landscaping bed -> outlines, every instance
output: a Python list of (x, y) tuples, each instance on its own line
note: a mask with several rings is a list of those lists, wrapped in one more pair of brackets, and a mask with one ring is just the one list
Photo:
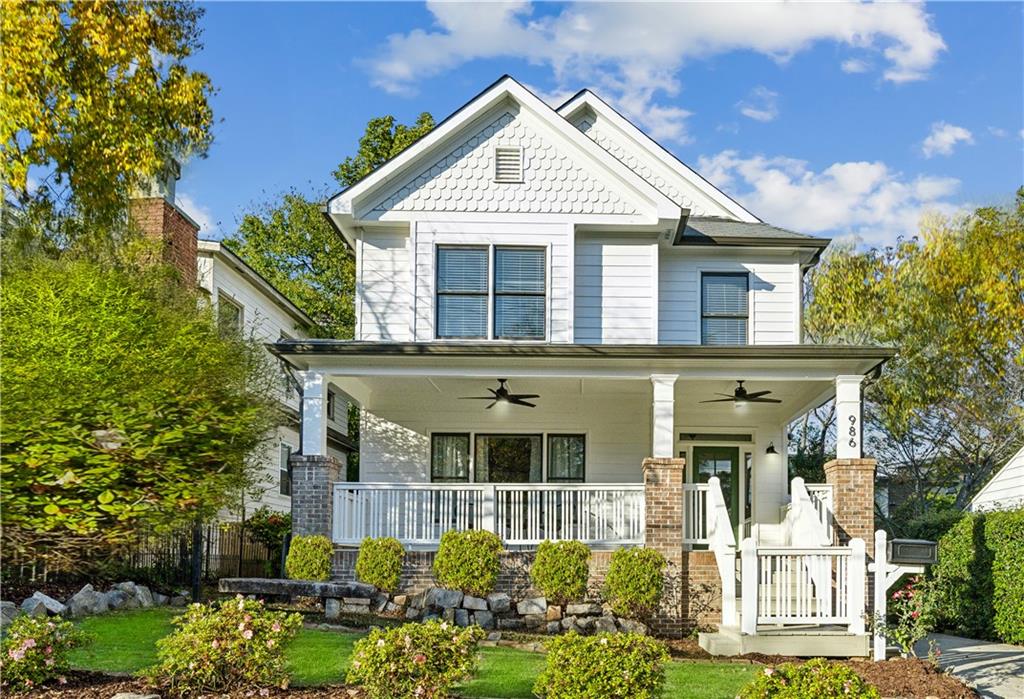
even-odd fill
[(909, 699), (924, 699), (928, 697), (939, 697), (943, 699), (973, 699), (978, 696), (976, 692), (954, 676), (944, 673), (928, 661), (916, 658), (893, 658), (885, 661), (851, 660), (845, 663), (867, 682), (877, 688), (883, 697), (899, 697)]

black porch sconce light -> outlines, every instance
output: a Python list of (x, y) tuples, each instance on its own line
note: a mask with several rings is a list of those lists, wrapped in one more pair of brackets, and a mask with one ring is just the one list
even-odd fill
[(766, 450), (766, 454), (771, 455), (775, 455), (778, 453), (777, 452), (772, 441), (770, 443)]

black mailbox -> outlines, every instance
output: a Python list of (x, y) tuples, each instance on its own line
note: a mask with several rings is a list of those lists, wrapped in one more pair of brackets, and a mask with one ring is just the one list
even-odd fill
[(893, 539), (888, 542), (887, 551), (888, 562), (898, 564), (927, 565), (937, 563), (937, 543), (933, 541), (908, 539)]

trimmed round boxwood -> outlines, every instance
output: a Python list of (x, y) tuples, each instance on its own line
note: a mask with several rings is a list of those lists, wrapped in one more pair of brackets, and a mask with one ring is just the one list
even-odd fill
[(333, 545), (327, 537), (319, 535), (298, 535), (292, 538), (286, 562), (286, 571), (289, 578), (295, 579), (317, 581), (326, 581), (330, 579)]
[(533, 690), (535, 694), (546, 699), (588, 699), (597, 697), (613, 699), (656, 699), (661, 697), (664, 680), (664, 665), (670, 657), (663, 643), (649, 637), (632, 633), (620, 634), (602, 633), (591, 636), (582, 636), (574, 631), (548, 641), (545, 668), (536, 681)]
[(849, 697), (853, 699), (878, 699), (879, 693), (876, 688), (868, 684), (848, 666), (821, 658), (817, 658), (801, 664), (788, 663), (775, 668), (765, 668), (748, 684), (742, 688), (739, 695), (740, 699), (804, 699), (808, 697)]
[(360, 546), (355, 566), (355, 572), (359, 581), (372, 585), (385, 592), (393, 592), (398, 588), (405, 552), (401, 544), (397, 539), (391, 537), (365, 538)]
[(662, 554), (651, 548), (622, 548), (615, 551), (612, 555), (604, 586), (605, 598), (616, 615), (633, 619), (647, 619), (658, 609), (664, 588), (664, 570), (666, 562)]
[(534, 561), (530, 569), (530, 577), (534, 587), (538, 590), (549, 600), (561, 605), (580, 600), (586, 595), (591, 551), (584, 543), (577, 541), (554, 541), (544, 540), (538, 547)]
[(500, 570), (501, 539), (494, 533), (480, 530), (448, 531), (442, 535), (433, 566), (434, 577), (440, 585), (447, 588), (460, 590), (464, 593), (480, 597), (485, 596), (494, 590)]

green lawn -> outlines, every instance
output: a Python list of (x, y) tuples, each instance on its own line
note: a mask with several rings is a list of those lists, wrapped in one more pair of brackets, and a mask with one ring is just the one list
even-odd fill
[[(155, 642), (172, 631), (171, 620), (178, 611), (164, 608), (113, 613), (83, 620), (79, 625), (93, 636), (91, 642), (72, 652), (71, 659), (75, 668), (114, 672), (135, 672), (156, 662)], [(527, 699), (532, 696), (531, 688), (544, 663), (544, 655), (515, 649), (490, 647), (481, 649), (481, 662), (476, 679), (460, 688), (460, 694), (469, 697), (488, 697), (498, 699)], [(341, 682), (357, 635), (302, 628), (286, 653), (295, 685), (314, 685)], [(751, 665), (707, 662), (691, 663), (671, 662), (666, 669), (666, 697), (684, 697), (688, 699), (731, 699), (756, 671)]]

